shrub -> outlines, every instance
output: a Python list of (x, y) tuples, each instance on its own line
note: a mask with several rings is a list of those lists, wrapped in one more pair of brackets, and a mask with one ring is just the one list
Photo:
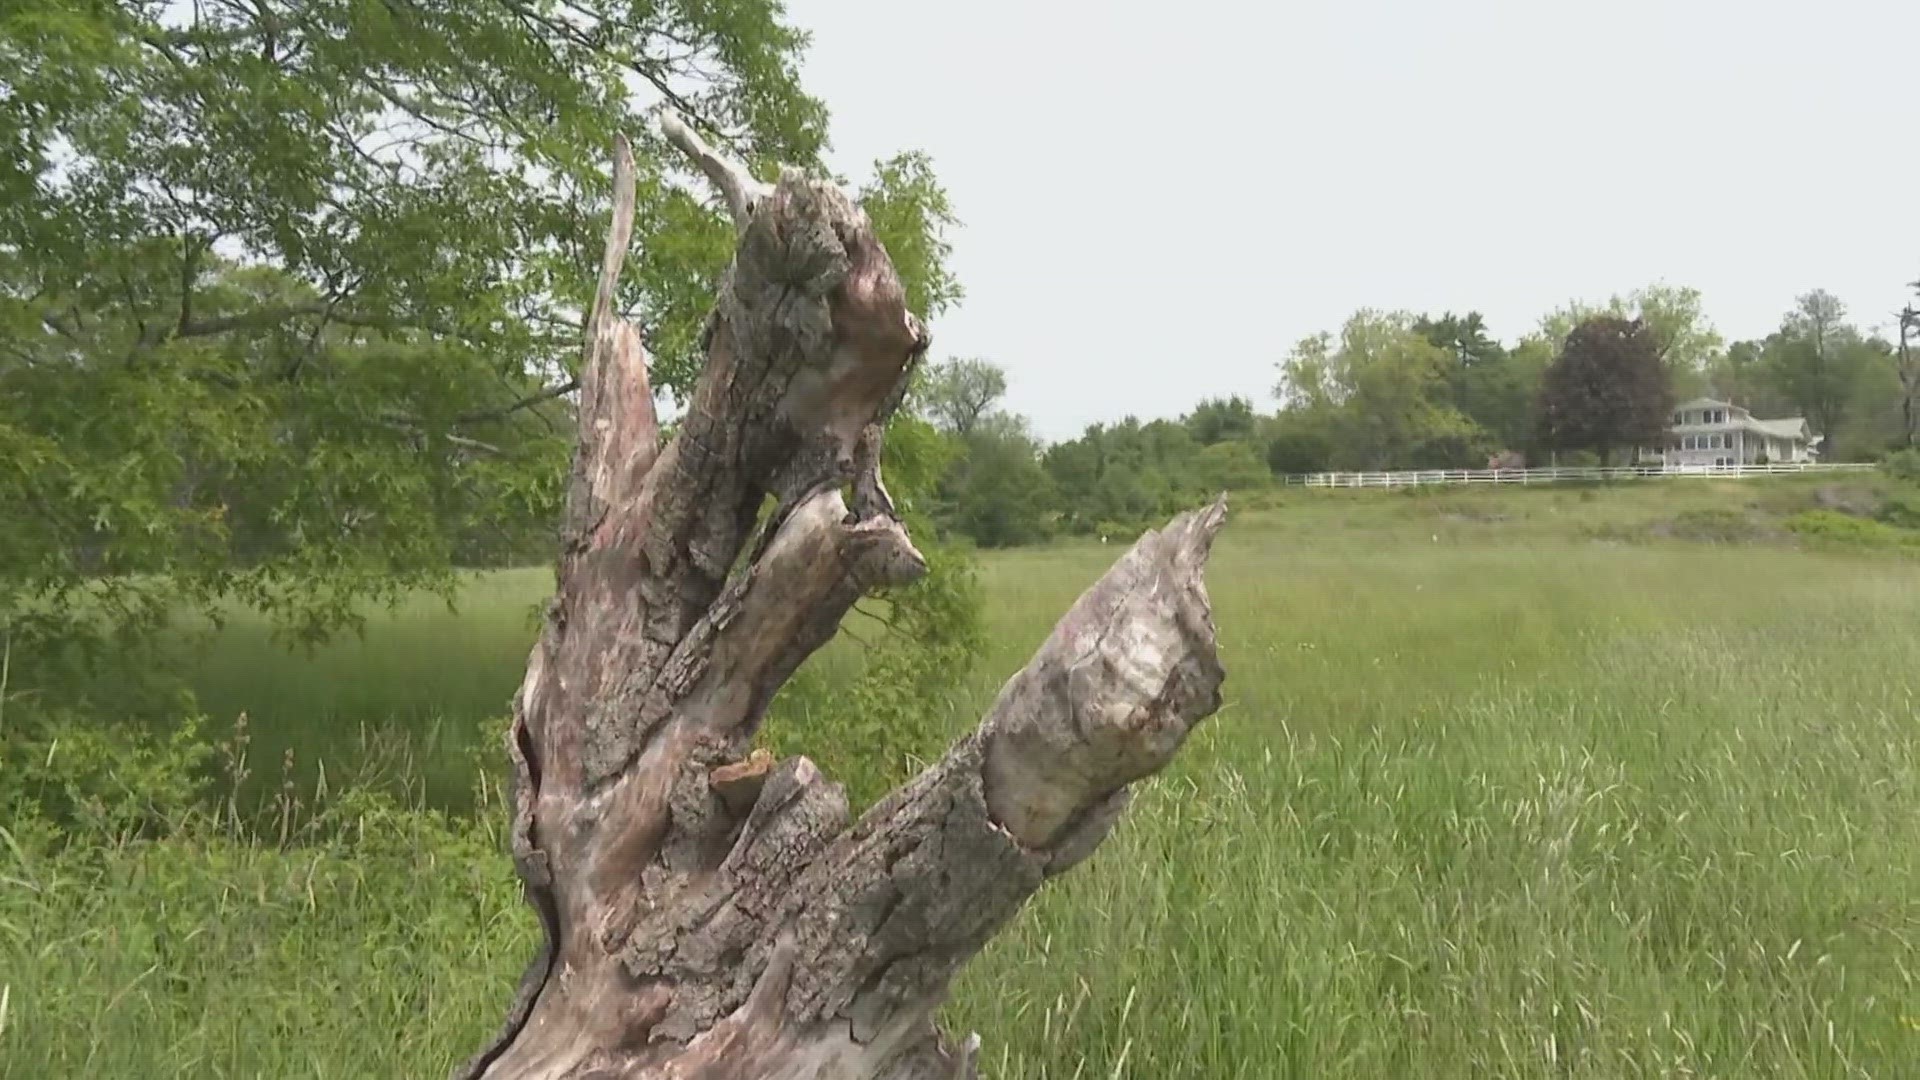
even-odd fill
[(1881, 469), (1894, 478), (1909, 482), (1920, 483), (1920, 449), (1908, 448), (1887, 455), (1881, 462)]
[(69, 831), (83, 830), (114, 836), (151, 835), (172, 829), (193, 812), (206, 806), (212, 779), (208, 768), (216, 751), (203, 736), (204, 718), (183, 699), (178, 719), (159, 732), (70, 710), (43, 710), (18, 697), (2, 710), (6, 725), (0, 729), (0, 818), (31, 817)]
[(1786, 528), (1806, 540), (1820, 543), (1861, 547), (1884, 548), (1913, 544), (1915, 539), (1913, 535), (1877, 520), (1857, 517), (1829, 510), (1811, 510), (1796, 515), (1787, 521)]
[(1880, 522), (1902, 529), (1920, 530), (1920, 490), (1897, 490), (1887, 494), (1874, 515)]

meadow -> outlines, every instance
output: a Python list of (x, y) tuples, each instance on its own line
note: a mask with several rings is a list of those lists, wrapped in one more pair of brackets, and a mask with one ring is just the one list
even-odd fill
[[(1226, 704), (1167, 772), (1145, 784), (1128, 819), (1096, 857), (1045, 891), (962, 977), (946, 1018), (983, 1034), (985, 1074), (997, 1080), (1321, 1077), (1901, 1077), (1920, 1072), (1920, 561), (1898, 544), (1824, 543), (1833, 489), (1798, 480), (1684, 480), (1584, 489), (1286, 493), (1230, 523), (1208, 572), (1228, 676)], [(383, 738), (400, 747), (409, 800), (350, 806), (351, 825), (308, 844), (248, 844), (214, 833), (61, 852), (0, 833), (0, 1077), (359, 1077), (439, 1076), (496, 1025), (533, 933), (497, 838), (497, 805), (473, 803), (480, 731), (517, 686), (547, 571), (476, 575), (454, 612), (425, 602), (378, 617), (366, 636), (297, 659), (277, 652), (243, 619), (190, 660), (201, 700), (215, 719), (248, 713), (256, 762), (298, 762), (297, 789)], [(883, 747), (833, 745), (830, 718), (799, 738), (828, 767), (859, 754), (926, 758), (970, 723), (1120, 546), (1080, 541), (982, 555), (993, 647), (927, 738)], [(827, 680), (854, 658), (838, 643), (821, 661)]]

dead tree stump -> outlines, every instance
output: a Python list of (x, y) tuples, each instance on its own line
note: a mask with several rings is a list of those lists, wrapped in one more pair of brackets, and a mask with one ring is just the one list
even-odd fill
[(1088, 856), (1125, 808), (1129, 784), (1166, 765), (1194, 725), (1217, 709), (1222, 676), (1202, 573), (1225, 503), (1184, 515), (1144, 537), (1071, 608), (1029, 664), (1006, 684), (983, 723), (930, 768), (850, 824), (845, 794), (805, 759), (746, 754), (770, 698), (866, 591), (912, 581), (926, 566), (895, 514), (879, 472), (882, 431), (929, 341), (864, 213), (835, 185), (788, 170), (775, 186), (759, 183), (669, 116), (665, 132), (722, 191), (738, 230), (738, 247), (705, 332), (706, 365), (680, 431), (662, 449), (640, 337), (613, 307), (634, 213), (633, 164), (624, 140), (616, 148), (614, 214), (589, 320), (580, 380), (579, 439), (565, 519), (556, 596), (518, 692), (507, 747), (515, 777), (513, 860), (546, 932), (495, 1041), (454, 1072), (455, 1080), (826, 1080), (959, 1080), (973, 1076), (977, 1037), (950, 1045), (931, 1021), (953, 976), (1044, 882)]

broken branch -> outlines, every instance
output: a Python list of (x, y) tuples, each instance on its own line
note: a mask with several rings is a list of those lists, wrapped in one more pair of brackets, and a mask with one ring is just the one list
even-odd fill
[(690, 128), (678, 114), (667, 110), (662, 116), (661, 125), (664, 136), (702, 171), (725, 199), (736, 229), (744, 229), (755, 207), (773, 191), (772, 186), (758, 180), (743, 166), (723, 157)]

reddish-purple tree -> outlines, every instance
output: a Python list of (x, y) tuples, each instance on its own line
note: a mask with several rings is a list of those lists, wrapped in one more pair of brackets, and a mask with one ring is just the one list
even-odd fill
[(1550, 449), (1592, 449), (1606, 465), (1614, 448), (1660, 445), (1665, 439), (1675, 399), (1656, 336), (1643, 320), (1601, 315), (1581, 322), (1569, 333), (1557, 358), (1544, 372), (1536, 403), (1536, 433), (1541, 446)]

